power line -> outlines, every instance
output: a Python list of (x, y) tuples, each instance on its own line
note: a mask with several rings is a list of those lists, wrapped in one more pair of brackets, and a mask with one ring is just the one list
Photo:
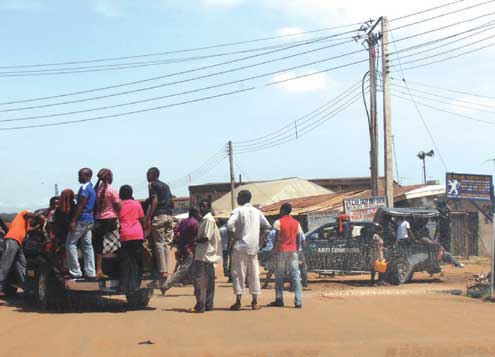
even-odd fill
[[(479, 40), (451, 49), (447, 50), (431, 55), (408, 61), (402, 63), (403, 66), (406, 65), (423, 61), (431, 59), (432, 57), (436, 57), (449, 53), (462, 49), (467, 48), (485, 41), (489, 40), (494, 39), (494, 36), (490, 36)], [(395, 64), (391, 64), (390, 67), (396, 67), (399, 65)], [(423, 53), (428, 51), (422, 51), (419, 53)], [(405, 57), (409, 57), (412, 55), (408, 55), (404, 57), (405, 58)], [(404, 58), (403, 57), (398, 57), (402, 60)], [(494, 46), (494, 43), (490, 44)], [(414, 53), (413, 56), (415, 55)]]
[[(476, 97), (488, 99), (495, 99), (495, 97), (491, 96), (484, 95), (471, 93), (471, 92), (462, 91), (449, 89), (428, 84), (416, 81), (407, 81), (410, 83), (420, 86), (424, 87), (443, 91), (448, 92), (459, 94), (466, 95), (473, 97)], [(400, 79), (398, 79), (391, 77), (393, 81), (394, 80), (398, 81)]]
[[(495, 108), (495, 104), (479, 103), (451, 97), (437, 94), (409, 87), (405, 87), (395, 84), (393, 84), (394, 87), (404, 89), (408, 89), (420, 93), (435, 97), (449, 100), (457, 102), (465, 103), (469, 105), (486, 107), (489, 108)], [(482, 111), (489, 113), (495, 113), (494, 111), (486, 110), (481, 109), (468, 106), (460, 105), (465, 108), (474, 109)], [(431, 99), (426, 97), (422, 97), (429, 100), (437, 101), (441, 103), (452, 104), (447, 102), (443, 102), (437, 99)], [(421, 98), (421, 96), (417, 96)]]
[(206, 97), (175, 103), (170, 104), (162, 106), (127, 112), (84, 119), (75, 120), (52, 123), (40, 124), (29, 125), (23, 126), (0, 128), (0, 131), (5, 131), (18, 130), (32, 128), (49, 127), (56, 126), (100, 120), (118, 117), (126, 116), (139, 113), (147, 112), (189, 104), (208, 100), (227, 96), (239, 93), (250, 91), (255, 89), (255, 87), (246, 88), (234, 91), (226, 92)]
[(288, 142), (296, 140), (302, 137), (308, 133), (314, 130), (329, 120), (361, 99), (361, 93), (359, 92), (355, 96), (340, 106), (338, 108), (315, 121), (299, 129), (299, 133), (297, 139), (293, 133), (289, 133), (278, 138), (272, 141), (255, 147), (237, 150), (236, 149), (237, 154), (242, 154), (255, 152), (263, 150), (284, 144)]
[(495, 26), (495, 21), (490, 21), (489, 23), (452, 35), (436, 39), (405, 48), (396, 50), (395, 52), (390, 53), (390, 55), (394, 55), (429, 46), (449, 39), (454, 38), (467, 33), (477, 30), (482, 29), (479, 31), (460, 38), (456, 38), (455, 41), (448, 42), (433, 48), (422, 51), (416, 52), (412, 54), (400, 57), (402, 59), (413, 56), (439, 48), (444, 47), (450, 44), (464, 40), (478, 35), (485, 32), (492, 30)]
[(468, 51), (442, 59), (436, 61), (432, 61), (424, 64), (408, 67), (403, 69), (403, 71), (405, 71), (423, 67), (443, 62), (460, 57), (466, 55), (481, 51), (482, 50), (491, 47), (495, 45), (495, 43), (492, 43), (487, 45)]
[[(7, 66), (1, 66), (0, 69), (37, 67), (43, 67), (63, 65), (69, 65), (91, 63), (110, 61), (124, 60), (138, 58), (157, 56), (200, 51), (247, 44), (268, 41), (317, 33), (352, 27), (362, 25), (363, 22), (358, 22), (352, 24), (330, 27), (307, 31), (276, 36), (265, 37), (251, 40), (231, 42), (186, 49), (161, 52), (150, 53), (138, 55), (124, 56), (82, 60), (57, 62), (53, 63), (30, 64)], [(366, 22), (374, 22), (371, 19)]]
[[(286, 44), (261, 48), (231, 52), (194, 57), (179, 59), (174, 59), (155, 61), (138, 62), (126, 64), (112, 64), (108, 65), (58, 69), (51, 69), (24, 71), (4, 72), (0, 72), (0, 77), (22, 77), (31, 76), (54, 75), (60, 75), (82, 73), (86, 73), (106, 71), (147, 67), (159, 65), (180, 63), (233, 55), (253, 52), (257, 52), (269, 49), (280, 51), (298, 46), (320, 42), (326, 42), (338, 40), (343, 40), (340, 38), (333, 38), (342, 35), (329, 36), (308, 40), (292, 42), (292, 45)], [(348, 42), (355, 40), (349, 37)], [(354, 33), (354, 31), (349, 31), (349, 33)]]
[[(408, 91), (410, 97), (420, 118), (427, 133), (436, 151), (445, 170), (448, 171), (446, 162), (444, 160), (438, 145), (437, 144), (423, 116), (423, 115), (410, 91)], [(398, 56), (397, 55), (399, 64), (400, 70), (403, 76), (404, 77), (404, 71), (402, 66), (402, 62), (400, 56)], [(407, 81), (404, 78), (404, 84), (405, 83), (406, 87), (408, 87)], [(393, 40), (393, 34), (391, 31), (390, 34)], [(397, 49), (396, 44), (394, 42), (394, 45), (397, 51)]]
[[(80, 110), (68, 112), (26, 117), (7, 119), (0, 120), (0, 122), (12, 122), (48, 118), (77, 114), (101, 110), (111, 109), (126, 106), (164, 99), (177, 96), (194, 93), (207, 90), (231, 85), (265, 77), (270, 76), (292, 70), (302, 68), (316, 64), (325, 62), (349, 55), (346, 54), (325, 59), (306, 64), (262, 74), (244, 78), (239, 80), (232, 81), (182, 92), (140, 100), (101, 107)], [(324, 70), (319, 72), (329, 71), (342, 68), (363, 62), (363, 61), (358, 61)], [(316, 72), (310, 74), (296, 77), (281, 81), (270, 83), (269, 85), (295, 80), (306, 76), (315, 75)], [(191, 81), (191, 79), (179, 81), (162, 85), (162, 86), (176, 84)], [(361, 51), (356, 51), (350, 54), (361, 53)]]
[(254, 144), (258, 144), (265, 141), (270, 140), (275, 136), (278, 136), (294, 129), (294, 124), (302, 124), (309, 120), (311, 120), (326, 110), (337, 102), (343, 97), (347, 96), (349, 93), (354, 91), (358, 86), (361, 82), (358, 82), (353, 85), (344, 91), (339, 95), (323, 104), (312, 111), (293, 121), (281, 128), (268, 134), (252, 139), (237, 142), (233, 142), (233, 144), (236, 148), (238, 147), (242, 148), (244, 147), (248, 147)]
[(435, 16), (421, 20), (408, 24), (404, 25), (391, 29), (387, 30), (390, 32), (390, 31), (394, 31), (426, 22), (438, 19), (443, 17), (448, 16), (465, 11), (466, 11), (485, 5), (489, 3), (493, 3), (493, 0), (488, 0), (488, 1), (464, 8), (463, 8), (453, 11), (445, 13)]
[[(13, 108), (0, 110), (0, 112), (9, 112), (36, 109), (58, 106), (108, 98), (118, 96), (156, 89), (177, 84), (180, 84), (231, 73), (264, 65), (312, 53), (334, 47), (346, 43), (347, 42), (324, 46), (298, 53), (280, 57), (230, 69), (211, 73), (182, 80), (174, 81), (132, 90), (74, 100), (67, 101), (33, 106)], [(140, 82), (162, 79), (173, 77), (219, 66), (257, 57), (261, 55), (265, 55), (270, 53), (265, 53), (246, 57), (244, 58), (189, 70), (185, 71), (177, 72), (145, 80), (127, 83), (119, 86), (126, 86), (132, 83), (136, 84)], [(361, 51), (356, 51), (340, 56), (330, 58), (335, 59), (358, 53)], [(110, 86), (108, 87), (90, 91), (96, 91), (118, 87), (116, 86)], [(55, 97), (69, 96), (72, 93), (67, 95), (60, 95)], [(86, 93), (89, 91), (83, 91)], [(82, 92), (77, 93), (81, 94)]]
[(485, 120), (476, 118), (463, 114), (446, 110), (423, 103), (415, 101), (412, 100), (398, 95), (393, 95), (394, 97), (410, 102), (414, 102), (418, 105), (425, 107), (441, 112), (453, 115), (459, 117), (467, 119), (473, 121), (479, 122), (484, 124), (495, 125), (495, 122)]
[(407, 18), (415, 16), (429, 12), (436, 10), (456, 4), (466, 2), (466, 0), (458, 0), (451, 2), (431, 8), (424, 10), (411, 14), (406, 15), (396, 18), (389, 20), (389, 23), (401, 20), (405, 18)]

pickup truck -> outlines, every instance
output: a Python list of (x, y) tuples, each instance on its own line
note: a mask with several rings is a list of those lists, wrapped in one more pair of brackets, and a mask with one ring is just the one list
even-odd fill
[[(395, 238), (395, 229), (390, 229), (394, 220), (400, 217), (405, 217), (410, 220), (426, 220), (430, 226), (430, 234), (433, 239), (438, 223), (439, 212), (435, 210), (413, 209), (380, 209), (375, 217), (375, 222), (368, 222), (352, 221), (342, 224), (338, 222), (328, 223), (306, 233), (306, 243), (303, 248), (308, 271), (323, 274), (333, 274), (337, 273), (350, 274), (366, 274), (373, 271), (376, 258), (376, 250), (372, 241), (372, 236), (377, 224), (385, 228), (383, 236), (385, 247), (384, 255), (388, 263), (384, 279), (388, 282), (396, 285), (406, 283), (412, 279), (415, 272), (426, 271), (432, 274), (441, 272), (440, 264), (443, 249), (438, 243), (427, 244), (411, 241), (397, 242)], [(261, 260), (267, 259), (266, 255)]]

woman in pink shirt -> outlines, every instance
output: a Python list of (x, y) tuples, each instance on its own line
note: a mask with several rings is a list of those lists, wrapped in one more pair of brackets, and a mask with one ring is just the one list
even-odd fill
[(96, 278), (109, 278), (103, 273), (102, 266), (104, 239), (105, 235), (117, 229), (117, 223), (118, 211), (120, 207), (120, 201), (118, 193), (111, 185), (113, 181), (113, 172), (109, 169), (103, 168), (97, 174), (98, 180), (95, 187), (96, 196), (95, 215), (95, 224), (93, 232), (94, 236), (93, 245), (96, 256)]
[(142, 207), (140, 203), (134, 200), (132, 196), (133, 192), (132, 187), (128, 185), (123, 185), (119, 191), (119, 195), (121, 202), (121, 207), (118, 215), (120, 226), (120, 239), (121, 243), (120, 254), (120, 263), (121, 269), (120, 284), (120, 289), (124, 292), (133, 291), (138, 289), (143, 267), (143, 251), (144, 231), (146, 224)]

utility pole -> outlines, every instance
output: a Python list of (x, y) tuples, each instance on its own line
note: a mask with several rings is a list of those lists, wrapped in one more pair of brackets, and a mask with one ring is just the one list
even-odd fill
[(54, 187), (54, 194), (55, 196), (59, 196), (59, 191), (58, 184), (55, 184)]
[(372, 196), (374, 197), (378, 196), (378, 149), (377, 114), (377, 93), (376, 89), (377, 84), (376, 77), (376, 48), (377, 38), (371, 30), (368, 34), (369, 67), (370, 85), (370, 163)]
[(228, 150), (230, 169), (230, 179), (231, 199), (231, 209), (234, 210), (235, 206), (235, 201), (234, 194), (235, 184), (234, 167), (233, 154), (233, 150), (232, 141), (228, 141)]
[(387, 17), (382, 17), (381, 26), (382, 24), (382, 63), (383, 97), (383, 108), (384, 130), (384, 161), (385, 183), (385, 196), (387, 207), (392, 208), (394, 207), (394, 191), (393, 168), (392, 145), (391, 113), (390, 92), (389, 60), (389, 54), (388, 47), (389, 43), (388, 28), (388, 21)]

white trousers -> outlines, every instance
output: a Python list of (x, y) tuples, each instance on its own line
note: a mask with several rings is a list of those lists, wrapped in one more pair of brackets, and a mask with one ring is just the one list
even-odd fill
[(259, 295), (261, 294), (258, 259), (256, 254), (252, 255), (240, 252), (238, 250), (234, 249), (232, 253), (232, 277), (234, 293), (240, 295), (244, 294), (246, 282), (247, 281), (251, 296), (252, 295)]

